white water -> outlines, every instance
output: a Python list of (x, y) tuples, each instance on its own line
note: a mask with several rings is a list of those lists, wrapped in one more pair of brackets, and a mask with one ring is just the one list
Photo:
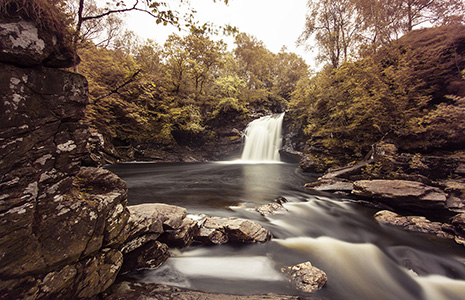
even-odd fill
[(429, 300), (438, 300), (465, 299), (465, 281), (445, 277), (440, 275), (420, 276), (396, 264), (375, 245), (366, 243), (362, 244), (350, 243), (327, 237), (312, 238), (304, 237), (295, 237), (276, 241), (286, 247), (311, 254), (313, 258), (312, 263), (329, 274), (327, 278), (334, 277), (345, 279), (336, 282), (328, 280), (327, 285), (337, 285), (339, 289), (346, 292), (347, 299), (370, 299), (389, 300), (393, 299), (412, 300), (422, 299)]
[(281, 148), (282, 140), (282, 125), (284, 114), (266, 116), (255, 120), (248, 124), (247, 128), (245, 130), (245, 143), (241, 158), (241, 161), (264, 162), (279, 162), (280, 160), (279, 149)]

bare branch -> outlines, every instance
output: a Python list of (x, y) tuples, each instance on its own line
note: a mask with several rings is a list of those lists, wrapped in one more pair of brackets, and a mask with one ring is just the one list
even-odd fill
[(95, 99), (94, 98), (94, 103), (96, 103), (100, 100), (113, 94), (118, 93), (118, 91), (130, 83), (134, 81), (141, 71), (141, 69), (139, 69), (126, 80), (125, 82), (118, 86), (114, 89), (107, 93)]

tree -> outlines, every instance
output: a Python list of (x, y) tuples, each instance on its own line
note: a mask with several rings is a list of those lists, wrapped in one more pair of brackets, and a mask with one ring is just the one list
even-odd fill
[(296, 88), (298, 83), (300, 79), (309, 75), (308, 67), (303, 58), (294, 53), (290, 53), (285, 51), (283, 48), (275, 57), (275, 64), (274, 79), (273, 88), (279, 96), (288, 101), (290, 100), (292, 94)]
[(272, 53), (264, 46), (263, 42), (259, 41), (254, 37), (245, 33), (239, 33), (235, 39), (236, 47), (234, 51), (235, 56), (238, 61), (240, 70), (239, 71), (240, 76), (246, 79), (247, 84), (250, 89), (260, 89), (272, 87), (272, 67), (274, 58)]
[(465, 5), (463, 0), (308, 0), (309, 11), (306, 18), (306, 26), (298, 41), (301, 46), (313, 37), (319, 49), (318, 59), (322, 62), (329, 62), (333, 68), (337, 68), (352, 55), (357, 55), (355, 46), (361, 50), (362, 57), (374, 53), (380, 46), (388, 44), (402, 35), (424, 25), (440, 25), (464, 22), (465, 14)]
[(306, 23), (305, 28), (298, 40), (299, 45), (303, 45), (313, 36), (319, 48), (318, 60), (322, 62), (329, 62), (333, 68), (337, 68), (340, 64), (348, 59), (355, 46), (359, 40), (360, 26), (357, 17), (356, 6), (352, 0), (309, 0), (308, 3), (309, 12), (306, 17)]
[(188, 57), (189, 75), (194, 84), (194, 88), (196, 95), (203, 95), (206, 85), (212, 81), (215, 76), (215, 69), (217, 74), (218, 72), (226, 46), (222, 41), (216, 42), (210, 39), (206, 36), (202, 34), (192, 34), (184, 37), (185, 47), (188, 53)]
[[(108, 47), (116, 37), (122, 34), (122, 25), (123, 21), (118, 14), (111, 14), (106, 17), (91, 19), (81, 25), (79, 40), (75, 41), (78, 43), (77, 48), (80, 48), (83, 42), (93, 40), (97, 46)], [(84, 17), (102, 14), (106, 11), (98, 7), (95, 0), (87, 0), (86, 4), (82, 9), (82, 14)], [(68, 0), (66, 3), (66, 10), (72, 19), (74, 24), (77, 24), (79, 11), (80, 0)]]

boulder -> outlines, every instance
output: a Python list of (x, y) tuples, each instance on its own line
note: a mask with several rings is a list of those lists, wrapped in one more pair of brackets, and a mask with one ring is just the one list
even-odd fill
[(183, 225), (183, 221), (186, 217), (187, 209), (177, 206), (159, 203), (146, 203), (138, 205), (130, 206), (129, 205), (129, 209), (132, 215), (138, 216), (139, 218), (153, 221), (157, 220), (161, 222), (164, 229), (178, 229)]
[(390, 211), (385, 210), (377, 212), (374, 216), (375, 218), (380, 224), (387, 225), (398, 226), (408, 231), (424, 233), (434, 235), (438, 237), (443, 238), (454, 239), (454, 235), (450, 232), (453, 232), (450, 225), (437, 222), (433, 222), (424, 217), (420, 216), (402, 216)]
[(323, 288), (327, 281), (327, 277), (326, 273), (319, 269), (315, 267), (309, 262), (305, 262), (300, 264), (293, 266), (283, 268), (280, 270), (288, 275), (289, 280), (295, 288), (304, 292), (310, 293), (314, 292)]
[(433, 210), (441, 214), (450, 214), (446, 206), (447, 194), (438, 188), (426, 185), (420, 182), (399, 180), (362, 180), (354, 182), (354, 188), (351, 194), (367, 199), (377, 201), (394, 208), (415, 212), (425, 212), (420, 214), (422, 215)]
[[(123, 262), (123, 256), (118, 250), (112, 249), (103, 249), (99, 254), (86, 260), (76, 266), (78, 275), (76, 279), (77, 285), (76, 290), (72, 293), (67, 295), (71, 298), (89, 298), (106, 290), (114, 282)], [(61, 299), (67, 298), (65, 296)]]
[(181, 225), (178, 229), (167, 229), (160, 237), (160, 241), (166, 243), (170, 247), (179, 247), (177, 248), (187, 247), (193, 243), (194, 239), (199, 233), (200, 229), (198, 223), (190, 218), (185, 218)]
[(269, 241), (271, 237), (271, 233), (260, 225), (249, 220), (233, 218), (207, 217), (200, 226), (200, 230), (198, 235), (195, 239), (200, 242), (210, 244), (224, 244), (229, 242), (236, 243), (263, 243)]

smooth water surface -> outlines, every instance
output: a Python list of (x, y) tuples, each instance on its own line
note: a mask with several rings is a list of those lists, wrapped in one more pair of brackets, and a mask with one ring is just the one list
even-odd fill
[[(465, 248), (451, 241), (438, 239), (430, 236), (406, 232), (392, 227), (379, 225), (372, 217), (374, 210), (331, 195), (305, 191), (303, 185), (307, 182), (314, 181), (318, 175), (305, 175), (297, 171), (297, 166), (292, 164), (232, 164), (210, 163), (178, 164), (126, 163), (107, 167), (126, 181), (129, 189), (129, 204), (160, 202), (186, 207), (190, 214), (246, 218), (258, 222), (271, 231), (273, 235), (272, 241), (266, 244), (233, 246), (227, 245), (207, 247), (193, 246), (187, 249), (174, 250), (170, 259), (161, 268), (139, 272), (133, 276), (142, 282), (156, 282), (213, 292), (240, 294), (256, 294), (277, 293), (305, 296), (291, 287), (280, 271), (283, 267), (308, 261), (328, 274), (328, 284), (314, 295), (328, 299), (387, 300), (395, 299), (436, 300), (465, 299)], [(284, 205), (287, 211), (264, 217), (257, 213), (254, 207), (274, 201), (280, 196), (290, 201)]]

